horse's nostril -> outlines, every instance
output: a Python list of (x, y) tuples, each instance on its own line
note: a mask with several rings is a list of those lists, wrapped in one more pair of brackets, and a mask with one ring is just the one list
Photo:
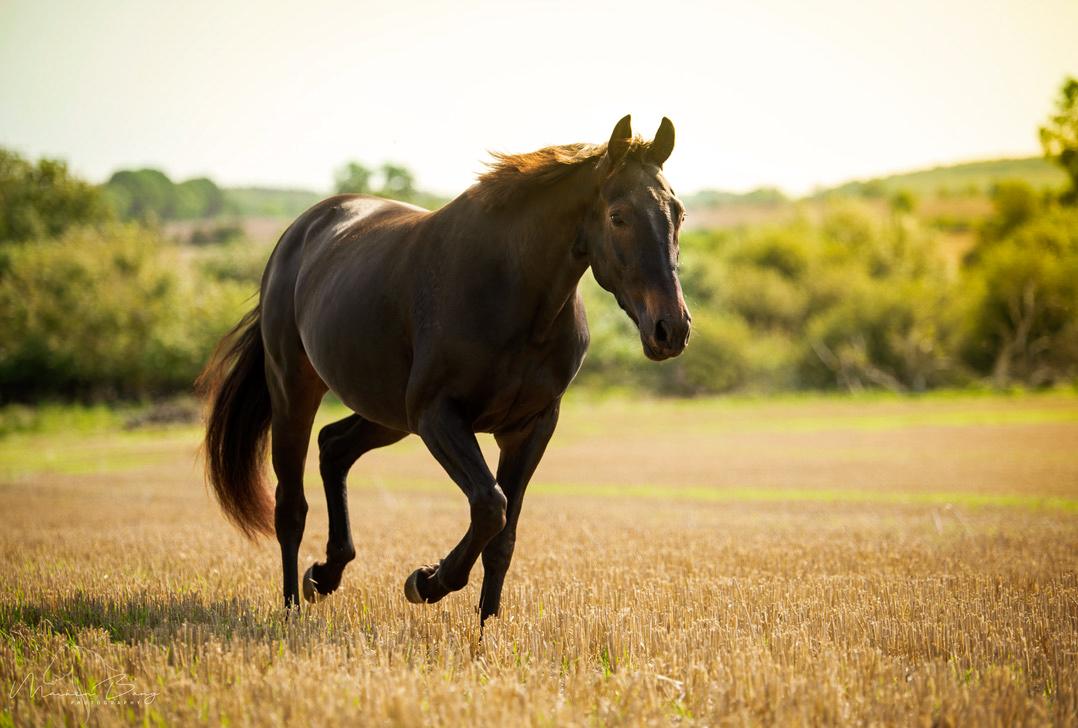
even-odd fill
[(662, 320), (656, 321), (655, 330), (655, 338), (658, 343), (664, 344), (669, 340), (669, 335), (666, 324)]

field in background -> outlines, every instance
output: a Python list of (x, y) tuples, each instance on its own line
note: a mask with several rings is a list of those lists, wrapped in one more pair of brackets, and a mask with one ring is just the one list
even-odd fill
[[(275, 543), (249, 545), (225, 524), (201, 483), (196, 427), (123, 431), (109, 414), (55, 415), (40, 431), (8, 434), (0, 446), (0, 726), (53, 722), (269, 725), (402, 724), (637, 725), (650, 722), (773, 723), (1074, 724), (1078, 711), (1078, 396), (1063, 393), (1042, 395), (678, 400), (573, 399), (528, 496), (501, 617), (480, 638), (475, 610), (482, 568), (463, 592), (421, 609), (405, 602), (400, 586), (411, 570), (444, 554), (466, 529), (466, 503), (415, 437), (364, 457), (350, 477), (352, 518), (359, 554), (337, 594), (287, 624), (278, 612), (279, 566)], [(301, 563), (318, 559), (326, 537), (325, 505), (312, 452), (307, 487), (311, 507)], [(327, 406), (323, 421), (344, 412)]]
[(945, 196), (987, 195), (994, 185), (1002, 181), (1023, 180), (1036, 190), (1058, 189), (1066, 184), (1066, 176), (1059, 166), (1042, 157), (1025, 157), (975, 161), (945, 165), (892, 174), (866, 180), (851, 181), (823, 191), (822, 194), (864, 194), (867, 189), (889, 194), (905, 190), (919, 197)]
[[(1021, 180), (1039, 192), (1060, 189), (1067, 179), (1057, 165), (1041, 157), (1028, 157), (959, 163), (852, 181), (820, 190), (799, 200), (785, 198), (777, 189), (761, 196), (760, 191), (741, 193), (705, 190), (685, 195), (684, 200), (690, 211), (685, 225), (688, 230), (710, 230), (783, 223), (803, 213), (817, 219), (824, 199), (855, 198), (870, 204), (882, 215), (888, 212), (889, 196), (904, 192), (913, 195), (917, 217), (931, 226), (939, 222), (972, 224), (991, 213), (990, 193), (998, 182)], [(210, 231), (223, 224), (235, 226), (244, 238), (261, 244), (274, 243), (286, 227), (302, 212), (331, 193), (297, 189), (253, 188), (222, 188), (226, 211), (222, 217), (166, 221), (164, 226), (167, 237), (186, 242), (198, 231)], [(946, 243), (959, 236), (954, 230), (945, 231)]]

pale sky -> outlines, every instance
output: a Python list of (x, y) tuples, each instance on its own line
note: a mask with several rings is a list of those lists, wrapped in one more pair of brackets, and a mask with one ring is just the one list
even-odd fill
[(1078, 75), (1078, 0), (853, 0), (722, 2), (463, 1), (429, 2), (211, 0), (0, 0), (0, 143), (28, 155), (64, 157), (83, 176), (102, 181), (115, 169), (155, 165), (177, 179), (204, 174), (225, 185), (254, 184), (330, 188), (334, 169), (350, 158), (372, 165), (390, 159), (410, 166), (423, 188), (454, 195), (472, 182), (489, 150), (526, 151), (554, 143), (605, 141), (619, 117), (632, 112), (635, 130), (650, 138), (663, 114), (673, 119), (679, 140), (665, 171), (676, 190), (743, 189), (772, 184), (798, 194), (819, 185), (939, 163), (1039, 153), (1036, 133), (1065, 74)]

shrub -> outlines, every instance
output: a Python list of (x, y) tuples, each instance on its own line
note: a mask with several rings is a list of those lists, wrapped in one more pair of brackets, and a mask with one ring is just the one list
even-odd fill
[(671, 395), (690, 395), (726, 392), (746, 387), (753, 373), (749, 351), (752, 334), (750, 327), (736, 315), (714, 314), (694, 321), (694, 330), (691, 336), (691, 345), (681, 357), (654, 366), (651, 373), (654, 378), (653, 388), (660, 393)]
[(962, 298), (956, 303), (963, 329), (959, 346), (963, 358), (976, 373), (989, 376), (1000, 386), (1016, 381), (1040, 385), (1072, 380), (1078, 375), (1078, 211), (1057, 210), (1037, 218), (981, 254), (965, 273)]
[(246, 285), (251, 291), (257, 291), (269, 256), (272, 251), (272, 246), (260, 245), (241, 239), (235, 239), (229, 243), (208, 248), (198, 257), (196, 271), (208, 286), (223, 281), (231, 281)]
[(71, 176), (64, 162), (46, 159), (33, 163), (8, 150), (0, 148), (0, 242), (17, 242), (58, 235), (73, 226), (106, 222), (112, 215), (104, 197), (95, 186)]
[(586, 309), (591, 342), (587, 356), (578, 377), (581, 382), (589, 385), (614, 387), (638, 385), (646, 374), (642, 373), (642, 355), (638, 331), (626, 314), (620, 309), (612, 296), (600, 287), (589, 271), (582, 280), (580, 288)]
[(6, 332), (0, 343), (0, 398), (6, 401), (55, 396), (88, 400), (138, 397), (187, 390), (216, 339), (239, 316), (249, 288), (232, 284), (199, 286), (169, 247), (145, 229), (127, 225), (96, 230), (76, 228), (55, 241), (42, 241), (8, 250), (6, 269), (0, 277), (0, 327)]
[(882, 281), (865, 276), (858, 280), (849, 278), (846, 297), (813, 318), (809, 325), (800, 369), (803, 384), (814, 387), (838, 386), (850, 390), (879, 387), (896, 391), (925, 389), (943, 382), (950, 367), (940, 315), (943, 303), (943, 286), (928, 280)]

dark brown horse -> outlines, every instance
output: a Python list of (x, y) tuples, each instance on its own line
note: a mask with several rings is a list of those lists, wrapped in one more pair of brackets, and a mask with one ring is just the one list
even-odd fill
[[(226, 514), (249, 536), (275, 533), (282, 552), (285, 605), (299, 606), (297, 557), (308, 510), (302, 479), (313, 420), (323, 397), (330, 389), (355, 413), (322, 429), (317, 439), (330, 523), (326, 559), (304, 573), (303, 594), (310, 602), (337, 589), (345, 567), (355, 556), (346, 501), (346, 474), (361, 454), (416, 433), (469, 500), (471, 520), (467, 533), (439, 564), (420, 567), (405, 581), (405, 594), (411, 602), (435, 602), (464, 586), (480, 554), (485, 568), (479, 608), (483, 619), (498, 612), (503, 582), (512, 556), (523, 495), (556, 426), (561, 398), (582, 363), (590, 336), (577, 284), (588, 267), (638, 326), (645, 354), (654, 361), (676, 356), (686, 347), (691, 321), (676, 273), (682, 206), (660, 172), (674, 145), (674, 127), (665, 117), (651, 143), (632, 136), (628, 115), (617, 124), (607, 145), (560, 145), (521, 155), (500, 155), (477, 184), (436, 212), (368, 196), (340, 195), (321, 202), (300, 216), (282, 236), (263, 273), (260, 302), (222, 343), (200, 382), (211, 403), (205, 443), (208, 477)], [(474, 435), (492, 432), (501, 451), (496, 476), (489, 470)], [(267, 433), (278, 483), (271, 502), (262, 475)]]

